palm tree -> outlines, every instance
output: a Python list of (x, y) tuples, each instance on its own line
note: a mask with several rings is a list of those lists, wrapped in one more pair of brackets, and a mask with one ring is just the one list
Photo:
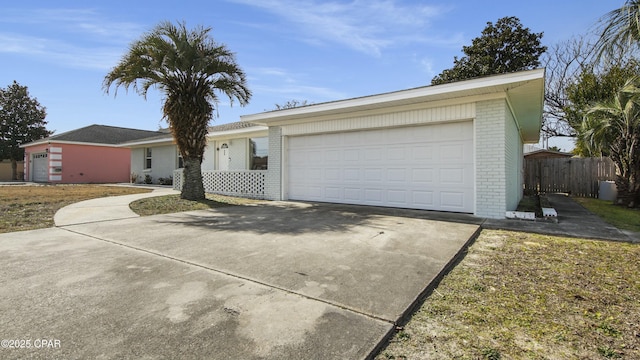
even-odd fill
[(640, 0), (626, 0), (624, 4), (621, 8), (613, 10), (603, 16), (600, 21), (602, 31), (595, 45), (596, 53), (598, 58), (605, 56), (609, 58), (614, 59), (625, 53), (631, 49), (636, 49), (640, 41)]
[(183, 22), (176, 25), (169, 22), (163, 22), (130, 46), (129, 51), (104, 79), (103, 87), (107, 94), (114, 83), (116, 88), (123, 87), (128, 90), (130, 86), (140, 95), (145, 97), (151, 87), (158, 88), (164, 95), (162, 111), (184, 160), (184, 180), (181, 195), (182, 199), (195, 200), (204, 199), (204, 189), (202, 180), (201, 165), (206, 144), (207, 130), (218, 102), (218, 92), (226, 95), (232, 104), (236, 98), (242, 107), (247, 104), (251, 96), (251, 91), (247, 88), (245, 74), (236, 62), (234, 54), (224, 45), (218, 44), (209, 36), (210, 28), (198, 27), (189, 31)]
[(583, 121), (578, 132), (578, 137), (589, 149), (591, 153), (600, 154), (606, 153), (615, 162), (617, 175), (616, 182), (618, 193), (617, 204), (633, 207), (640, 204), (640, 78), (635, 77), (628, 80), (609, 102), (600, 103), (590, 108), (586, 113)]

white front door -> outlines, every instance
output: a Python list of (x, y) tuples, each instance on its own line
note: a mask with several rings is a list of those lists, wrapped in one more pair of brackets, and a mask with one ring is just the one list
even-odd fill
[(222, 143), (219, 148), (218, 161), (218, 170), (224, 171), (228, 171), (229, 169), (229, 163), (230, 161), (228, 144), (226, 143)]

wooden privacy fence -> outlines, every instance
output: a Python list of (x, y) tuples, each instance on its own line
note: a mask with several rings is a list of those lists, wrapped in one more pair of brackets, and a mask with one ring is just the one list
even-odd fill
[(598, 198), (599, 181), (615, 180), (615, 166), (612, 160), (608, 158), (552, 158), (550, 159), (524, 159), (524, 182), (525, 192), (554, 193), (558, 192), (563, 193), (570, 193), (576, 196)]

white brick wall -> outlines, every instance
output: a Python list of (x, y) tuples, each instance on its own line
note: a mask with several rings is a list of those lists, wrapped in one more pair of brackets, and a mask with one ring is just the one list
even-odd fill
[(282, 186), (282, 170), (281, 170), (283, 158), (282, 147), (283, 140), (281, 127), (274, 126), (269, 128), (269, 147), (268, 151), (269, 157), (268, 171), (267, 171), (265, 187), (265, 198), (271, 200), (282, 200), (282, 196), (281, 192)]
[(506, 146), (505, 150), (506, 158), (505, 166), (506, 176), (506, 210), (509, 211), (516, 209), (522, 196), (523, 187), (522, 180), (523, 158), (522, 154), (523, 144), (521, 140), (520, 134), (514, 118), (507, 108), (505, 120), (505, 142)]
[(483, 101), (476, 103), (475, 137), (476, 141), (476, 216), (491, 218), (504, 218), (506, 209), (506, 168), (505, 164), (506, 156), (505, 148), (506, 130), (504, 120), (508, 111), (506, 101), (502, 99)]

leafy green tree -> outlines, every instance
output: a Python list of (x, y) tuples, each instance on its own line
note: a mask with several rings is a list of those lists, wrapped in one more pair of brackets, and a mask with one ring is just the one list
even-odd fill
[(595, 45), (596, 52), (599, 58), (604, 57), (610, 59), (618, 58), (622, 54), (627, 54), (636, 50), (640, 44), (640, 0), (626, 0), (623, 6), (604, 15), (600, 20), (601, 33)]
[(617, 204), (633, 207), (639, 205), (640, 197), (640, 78), (632, 77), (625, 82), (612, 99), (596, 104), (588, 109), (578, 132), (578, 137), (591, 153), (607, 154), (616, 165), (616, 184), (618, 192)]
[(464, 56), (460, 58), (454, 56), (454, 64), (453, 68), (445, 70), (431, 80), (432, 85), (441, 84), (483, 76), (513, 72), (532, 69), (540, 66), (539, 58), (546, 51), (547, 47), (540, 44), (543, 33), (532, 33), (529, 28), (524, 28), (517, 17), (505, 17), (498, 20), (495, 24), (488, 22), (481, 36), (472, 40), (472, 45), (463, 47)]
[(202, 179), (201, 165), (206, 144), (207, 129), (219, 100), (218, 93), (226, 95), (232, 104), (236, 100), (243, 106), (249, 103), (251, 95), (246, 83), (246, 75), (236, 62), (235, 55), (224, 45), (216, 43), (209, 34), (210, 28), (198, 27), (189, 31), (184, 23), (176, 25), (169, 22), (162, 22), (139, 40), (133, 43), (121, 61), (104, 79), (104, 90), (108, 93), (112, 85), (126, 88), (133, 87), (140, 95), (145, 96), (151, 87), (157, 87), (164, 95), (163, 114), (168, 123), (184, 161), (184, 179), (181, 197), (190, 200), (199, 200), (205, 197)]
[[(612, 101), (614, 96), (620, 88), (624, 86), (628, 79), (640, 73), (640, 62), (632, 59), (622, 63), (617, 64), (604, 69), (594, 69), (595, 65), (585, 66), (583, 70), (574, 81), (566, 85), (565, 93), (567, 97), (567, 102), (564, 111), (565, 121), (574, 131), (579, 132), (584, 123), (583, 122), (584, 117), (591, 107), (597, 103), (603, 103)], [(583, 139), (577, 136), (576, 143), (575, 154), (587, 157), (596, 156), (609, 156), (608, 152), (606, 148), (602, 148), (596, 154), (591, 151), (595, 148), (583, 143)]]
[(12, 179), (17, 180), (23, 180), (17, 178), (17, 161), (24, 160), (24, 149), (20, 148), (20, 145), (40, 139), (49, 136), (52, 132), (46, 129), (46, 109), (40, 104), (36, 98), (30, 97), (27, 87), (19, 85), (15, 80), (13, 84), (4, 89), (0, 88), (0, 159), (11, 159)]

